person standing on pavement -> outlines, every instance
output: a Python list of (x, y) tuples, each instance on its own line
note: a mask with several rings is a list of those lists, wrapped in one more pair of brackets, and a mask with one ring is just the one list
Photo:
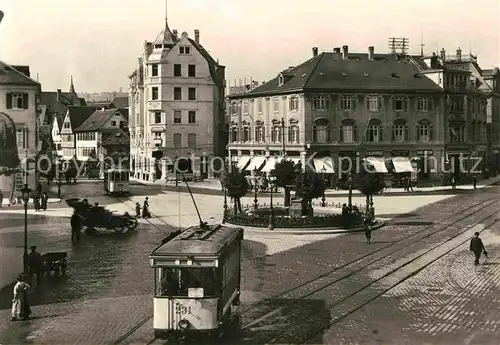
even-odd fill
[(30, 318), (31, 312), (28, 301), (27, 294), (30, 285), (25, 282), (21, 274), (18, 278), (13, 290), (13, 296), (11, 312), (11, 321), (22, 320), (26, 320)]
[(144, 201), (142, 213), (142, 218), (151, 218), (151, 215), (149, 209), (149, 200), (147, 196)]
[(81, 218), (77, 213), (75, 209), (70, 221), (71, 225), (71, 237), (72, 243), (77, 244), (78, 244), (80, 239), (80, 235), (82, 224), (82, 220)]
[(40, 195), (37, 191), (36, 194), (34, 196), (34, 201), (33, 199), (35, 211), (38, 212), (40, 209)]
[(487, 257), (487, 253), (485, 249), (484, 245), (482, 241), (479, 237), (479, 233), (477, 231), (472, 239), (471, 238), (470, 245), (470, 250), (473, 251), (474, 255), (475, 255), (475, 259), (474, 263), (476, 266), (479, 265), (479, 260), (482, 253), (484, 253)]
[(36, 279), (37, 285), (39, 284), (41, 280), (42, 270), (42, 264), (43, 266), (42, 258), (41, 254), (36, 250), (37, 248), (36, 246), (32, 246), (30, 247), (31, 251), (28, 257), (28, 264), (30, 276), (31, 279), (33, 279), (33, 275), (36, 275)]
[(141, 216), (141, 207), (139, 202), (136, 202), (135, 207), (136, 214), (136, 218), (140, 218)]
[(472, 184), (474, 189), (478, 188), (477, 187), (477, 178), (476, 174), (473, 174), (472, 177)]
[(45, 211), (47, 209), (48, 197), (47, 193), (45, 192), (42, 193), (41, 202), (41, 208)]
[(371, 242), (371, 234), (372, 230), (371, 223), (370, 219), (367, 216), (364, 221), (364, 230), (366, 239), (368, 244), (372, 243)]

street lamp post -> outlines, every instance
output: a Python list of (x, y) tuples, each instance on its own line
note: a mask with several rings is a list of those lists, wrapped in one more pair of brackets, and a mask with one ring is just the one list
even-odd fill
[(256, 210), (258, 207), (258, 198), (257, 191), (258, 193), (257, 178), (257, 169), (254, 169), (254, 209)]
[(26, 275), (28, 272), (28, 238), (27, 225), (28, 221), (27, 216), (28, 204), (30, 196), (31, 190), (28, 186), (27, 182), (22, 189), (21, 191), (24, 204), (24, 244), (23, 265), (23, 270)]
[(352, 174), (353, 173), (349, 172), (348, 177), (348, 192), (349, 190), (348, 197), (348, 205), (349, 209), (352, 209)]
[(273, 185), (270, 190), (271, 190), (270, 195), (270, 209), (269, 222), (268, 229), (270, 230), (274, 230), (274, 217), (273, 200)]
[(224, 189), (224, 204), (223, 206), (224, 210), (222, 223), (225, 223), (227, 215), (228, 208), (227, 199), (227, 190), (225, 186)]
[(322, 196), (322, 207), (325, 207), (326, 205), (325, 188), (326, 190), (326, 181), (325, 176), (326, 172), (326, 168), (323, 166), (321, 170), (322, 174), (322, 177), (325, 185), (323, 189)]

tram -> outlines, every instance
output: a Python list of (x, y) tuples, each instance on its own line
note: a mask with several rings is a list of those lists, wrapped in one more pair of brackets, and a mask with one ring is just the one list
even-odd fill
[(104, 172), (104, 188), (107, 194), (129, 194), (130, 192), (129, 175), (129, 171), (125, 169), (110, 169), (105, 171)]
[(202, 224), (172, 233), (150, 254), (150, 264), (155, 273), (154, 318), (154, 328), (155, 338), (162, 339), (173, 339), (181, 341), (194, 337), (202, 337), (206, 340), (217, 340), (228, 329), (234, 330), (238, 322), (235, 312), (240, 300), (241, 263), (241, 245), (243, 237), (243, 229), (218, 225), (208, 225)]

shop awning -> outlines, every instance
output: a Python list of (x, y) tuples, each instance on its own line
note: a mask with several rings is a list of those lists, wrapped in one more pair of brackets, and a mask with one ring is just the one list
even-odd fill
[(415, 169), (413, 168), (409, 158), (405, 157), (393, 157), (392, 160), (393, 166), (394, 164), (394, 169), (396, 173), (415, 172)]
[(248, 165), (245, 170), (250, 171), (257, 170), (265, 163), (266, 159), (265, 157), (261, 156), (256, 156), (258, 157), (253, 157), (251, 161)]
[(374, 169), (376, 173), (388, 173), (387, 166), (386, 168), (385, 162), (385, 158), (381, 157), (366, 157), (365, 159), (365, 163), (366, 162), (373, 166), (373, 170)]
[(251, 157), (249, 156), (242, 156), (238, 161), (237, 168), (241, 170), (245, 169), (245, 168), (249, 163), (251, 159)]
[(283, 159), (281, 158), (279, 158), (271, 157), (267, 159), (265, 164), (263, 168), (262, 167), (261, 172), (270, 172), (274, 170), (275, 169), (275, 165)]
[(319, 173), (331, 174), (335, 173), (333, 161), (331, 157), (325, 157), (321, 158), (317, 158), (313, 159), (314, 164), (316, 172)]

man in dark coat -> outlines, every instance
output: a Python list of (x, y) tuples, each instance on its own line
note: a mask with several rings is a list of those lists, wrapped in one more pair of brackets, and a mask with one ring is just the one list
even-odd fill
[(82, 224), (82, 220), (80, 216), (75, 211), (72, 216), (70, 221), (71, 225), (71, 231), (72, 237), (71, 235), (72, 243), (78, 244), (80, 239), (80, 235)]
[(486, 251), (484, 245), (482, 241), (479, 237), (479, 233), (477, 232), (476, 232), (474, 237), (471, 239), (470, 244), (470, 250), (474, 252), (475, 257), (475, 261), (474, 263), (476, 266), (479, 265), (479, 260), (482, 253), (485, 253), (486, 256)]
[(28, 256), (28, 265), (31, 279), (35, 273), (37, 280), (38, 285), (40, 282), (42, 273), (43, 263), (41, 254), (35, 250), (38, 248), (35, 246), (31, 246), (31, 251)]

